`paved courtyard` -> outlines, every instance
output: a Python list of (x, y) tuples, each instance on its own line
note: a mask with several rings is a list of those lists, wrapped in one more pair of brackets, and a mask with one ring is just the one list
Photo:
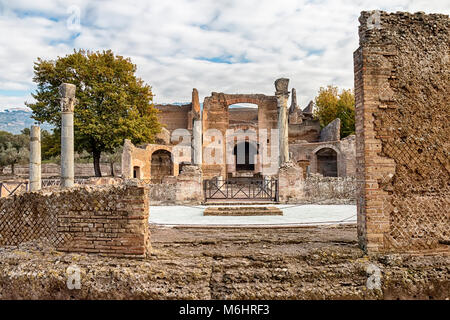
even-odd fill
[(249, 216), (241, 217), (203, 216), (203, 212), (207, 206), (151, 206), (150, 211), (149, 223), (157, 225), (171, 225), (175, 226), (184, 225), (214, 225), (218, 226), (227, 225), (235, 226), (242, 225), (262, 225), (266, 226), (307, 225), (347, 224), (356, 223), (356, 205), (272, 205), (279, 208), (283, 211), (283, 216)]

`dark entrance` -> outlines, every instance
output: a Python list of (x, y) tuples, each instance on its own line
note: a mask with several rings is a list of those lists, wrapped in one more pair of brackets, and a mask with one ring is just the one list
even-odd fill
[(337, 152), (330, 148), (325, 148), (320, 150), (316, 153), (317, 159), (317, 165), (318, 173), (322, 174), (325, 177), (337, 177), (338, 175), (337, 164)]
[(247, 142), (242, 142), (237, 144), (234, 148), (233, 153), (235, 156), (236, 171), (255, 171), (255, 157), (257, 153), (257, 149), (254, 144), (250, 143), (246, 141)]
[(151, 163), (151, 180), (154, 182), (161, 183), (164, 177), (173, 175), (173, 164), (170, 152), (165, 150), (157, 150), (152, 154)]

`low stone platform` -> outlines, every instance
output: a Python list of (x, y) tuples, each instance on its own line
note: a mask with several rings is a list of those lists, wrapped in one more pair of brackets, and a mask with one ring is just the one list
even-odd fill
[(204, 216), (267, 216), (278, 215), (280, 216), (284, 214), (279, 208), (271, 206), (273, 207), (210, 207), (206, 208), (204, 212)]

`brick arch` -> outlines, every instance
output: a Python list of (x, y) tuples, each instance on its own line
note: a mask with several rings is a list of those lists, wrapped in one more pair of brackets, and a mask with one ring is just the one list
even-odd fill
[(312, 151), (312, 155), (313, 153), (314, 155), (319, 151), (323, 149), (330, 148), (328, 149), (333, 149), (337, 154), (338, 155), (342, 154), (341, 153), (341, 151), (335, 146), (331, 144), (325, 144), (317, 147)]
[(225, 103), (227, 107), (231, 105), (241, 103), (245, 103), (254, 104), (259, 106), (261, 104), (267, 99), (267, 97), (263, 95), (247, 94), (231, 94), (233, 95), (228, 94), (224, 94)]
[(155, 152), (163, 150), (172, 153), (172, 146), (171, 146), (157, 145), (159, 146), (148, 148), (147, 150), (151, 151), (150, 152), (150, 156), (154, 154), (152, 153), (156, 153)]
[[(258, 129), (270, 130), (278, 128), (278, 121), (277, 98), (274, 96), (269, 96), (262, 94), (229, 94), (213, 92), (211, 96), (205, 97), (203, 107), (202, 119), (203, 133), (211, 129), (220, 131), (224, 137), (230, 125), (229, 121), (230, 117), (228, 107), (233, 104), (246, 103), (254, 104), (258, 106), (258, 126), (255, 128), (258, 135)], [(223, 160), (222, 164), (209, 164), (205, 162), (201, 165), (205, 177), (223, 176), (227, 176), (228, 168), (226, 156), (228, 147), (227, 144), (228, 140), (224, 140), (225, 143), (222, 144)], [(204, 141), (203, 148), (207, 148), (209, 143)], [(202, 154), (205, 158), (206, 151)]]
[[(178, 174), (179, 169), (179, 165), (173, 158), (173, 148), (172, 146), (158, 145), (154, 145), (149, 148), (146, 149), (148, 150), (150, 155), (149, 158), (150, 163), (152, 162), (153, 154), (159, 151), (166, 151), (170, 153), (171, 157), (172, 166), (172, 170), (171, 175), (173, 176), (177, 176)], [(154, 176), (151, 171), (151, 168), (150, 170), (150, 176), (152, 177)]]
[(324, 144), (317, 147), (312, 151), (311, 156), (312, 154), (310, 166), (312, 174), (313, 173), (318, 173), (318, 162), (317, 153), (322, 150), (325, 149), (331, 149), (336, 152), (337, 170), (337, 176), (340, 177), (344, 175), (345, 175), (343, 165), (345, 161), (343, 161), (342, 157), (342, 153), (339, 148), (331, 144)]

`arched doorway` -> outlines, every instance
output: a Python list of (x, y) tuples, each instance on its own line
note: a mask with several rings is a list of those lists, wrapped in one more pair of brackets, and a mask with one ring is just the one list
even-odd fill
[(170, 151), (164, 150), (158, 150), (153, 153), (151, 159), (151, 180), (157, 182), (161, 182), (164, 177), (173, 175), (173, 163)]
[(247, 141), (236, 144), (233, 150), (233, 155), (235, 155), (235, 165), (236, 171), (255, 171), (255, 157), (258, 152), (257, 147), (252, 143)]
[(325, 177), (337, 177), (338, 175), (337, 160), (337, 155), (336, 151), (330, 148), (323, 148), (316, 152), (317, 162), (317, 173), (321, 174)]

